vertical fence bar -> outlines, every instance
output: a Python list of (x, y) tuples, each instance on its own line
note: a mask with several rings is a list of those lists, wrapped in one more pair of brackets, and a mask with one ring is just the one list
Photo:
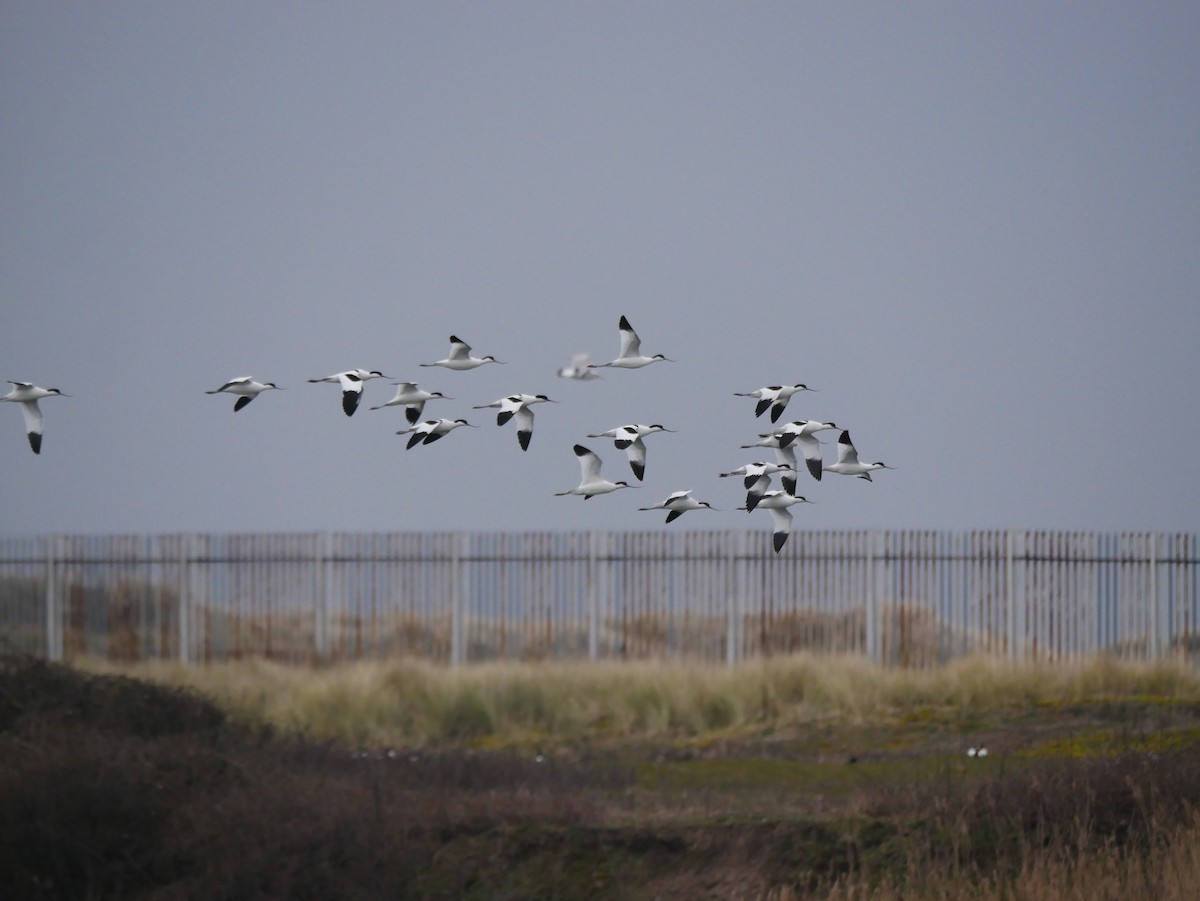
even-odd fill
[(192, 662), (192, 621), (190, 581), (191, 547), (191, 534), (182, 534), (177, 537), (179, 542), (178, 577), (177, 644), (177, 658), (180, 663), (187, 664)]
[(865, 559), (865, 587), (866, 593), (864, 633), (867, 655), (871, 662), (877, 665), (882, 664), (882, 656), (879, 638), (879, 601), (876, 565), (876, 556), (881, 537), (879, 531), (869, 531), (867, 535)]
[(1160, 630), (1161, 616), (1157, 572), (1159, 534), (1156, 532), (1147, 534), (1148, 600), (1148, 623), (1149, 635), (1148, 647), (1150, 658), (1157, 661), (1162, 655), (1162, 643)]
[(451, 538), (452, 557), (451, 626), (451, 665), (456, 667), (462, 665), (465, 661), (464, 632), (464, 616), (469, 588), (469, 581), (467, 569), (471, 546), (470, 533), (461, 533)]
[(335, 586), (335, 579), (333, 555), (333, 534), (325, 531), (317, 537), (315, 555), (320, 588), (317, 593), (314, 615), (314, 648), (317, 659), (323, 661), (328, 658), (330, 647), (329, 620)]
[(58, 560), (61, 555), (61, 538), (55, 534), (46, 537), (45, 616), (45, 650), (47, 658), (51, 661), (58, 662), (62, 660), (64, 651), (63, 630), (62, 592), (59, 586), (59, 569)]

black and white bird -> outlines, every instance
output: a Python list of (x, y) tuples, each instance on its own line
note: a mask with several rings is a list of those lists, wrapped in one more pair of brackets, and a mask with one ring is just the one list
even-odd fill
[(499, 408), (497, 415), (497, 425), (502, 426), (515, 416), (517, 421), (517, 435), (519, 444), (522, 450), (527, 450), (531, 439), (534, 422), (534, 412), (528, 408), (533, 404), (549, 402), (558, 403), (543, 394), (514, 394), (485, 405), (477, 405), (473, 409)]
[(369, 408), (375, 410), (393, 406), (406, 406), (405, 414), (407, 421), (412, 425), (418, 422), (423, 411), (426, 401), (434, 399), (453, 400), (441, 392), (420, 390), (415, 382), (395, 382), (397, 389), (395, 396), (384, 404)]
[(735, 396), (752, 397), (757, 399), (755, 415), (760, 416), (770, 407), (771, 413), (770, 418), (772, 422), (778, 421), (792, 396), (801, 391), (815, 391), (802, 383), (793, 385), (783, 385), (767, 386), (751, 392), (734, 392)]
[(599, 433), (589, 433), (587, 437), (596, 438), (603, 437), (612, 438), (617, 449), (626, 451), (631, 469), (639, 481), (643, 480), (646, 462), (646, 448), (643, 440), (646, 436), (659, 432), (675, 432), (660, 424), (644, 425), (635, 423), (622, 426)]
[(770, 513), (773, 521), (773, 549), (778, 554), (788, 539), (793, 521), (792, 513), (788, 508), (794, 505), (802, 503), (813, 503), (802, 496), (793, 495), (785, 491), (774, 490), (766, 493), (758, 502), (757, 509), (765, 509)]
[(870, 473), (880, 469), (896, 469), (880, 461), (865, 463), (860, 462), (857, 451), (852, 442), (848, 430), (844, 430), (840, 435), (837, 444), (837, 462), (823, 468), (827, 471), (858, 477), (868, 481), (872, 481)]
[[(786, 463), (753, 462), (744, 465), (728, 472), (720, 473), (720, 477), (742, 476), (744, 480), (744, 486), (747, 491), (746, 506), (747, 511), (753, 511), (763, 496), (770, 488), (771, 476), (776, 473), (794, 473), (794, 467)], [(792, 480), (794, 490), (794, 476)]]
[(325, 377), (309, 379), (309, 383), (335, 383), (341, 387), (342, 395), (342, 408), (346, 416), (352, 416), (356, 410), (362, 397), (364, 383), (369, 380), (377, 378), (391, 378), (378, 371), (369, 371), (361, 368), (357, 368)]
[(670, 523), (687, 511), (703, 509), (718, 510), (708, 502), (697, 500), (691, 496), (691, 489), (674, 492), (661, 502), (648, 507), (639, 508), (640, 511), (663, 510), (668, 510), (665, 523)]
[(602, 379), (601, 375), (593, 370), (590, 360), (590, 355), (586, 353), (578, 353), (573, 355), (568, 365), (557, 370), (557, 375), (562, 378), (584, 381)]
[(453, 419), (441, 418), (437, 419), (426, 420), (411, 428), (397, 431), (397, 435), (411, 435), (406, 445), (406, 449), (411, 449), (419, 443), (428, 444), (435, 442), (450, 432), (463, 426), (476, 427), (464, 419)]
[(427, 367), (438, 366), (456, 371), (467, 371), (491, 363), (503, 363), (490, 355), (476, 358), (469, 355), (472, 348), (455, 335), (450, 335), (450, 352), (447, 358), (431, 363), (421, 363), (420, 366)]
[(585, 500), (597, 495), (610, 493), (619, 489), (634, 487), (623, 481), (609, 481), (601, 477), (601, 459), (593, 452), (584, 446), (576, 444), (573, 449), (581, 467), (581, 480), (577, 486), (566, 491), (556, 492), (554, 496), (578, 495), (583, 496)]
[(589, 364), (590, 368), (604, 368), (608, 367), (632, 369), (643, 367), (659, 361), (673, 361), (661, 354), (650, 356), (643, 355), (640, 348), (640, 338), (634, 330), (626, 317), (622, 315), (619, 321), (621, 341), (620, 353), (614, 360), (601, 364)]
[(217, 389), (205, 391), (206, 394), (226, 393), (239, 396), (233, 407), (235, 413), (240, 411), (262, 392), (271, 389), (281, 390), (278, 385), (272, 382), (256, 382), (252, 377), (246, 376), (231, 379)]
[(0, 402), (11, 402), (20, 404), (25, 422), (27, 437), (34, 454), (40, 454), (43, 430), (43, 416), (38, 403), (41, 398), (60, 396), (69, 396), (57, 388), (43, 388), (28, 382), (9, 380), (14, 387), (8, 393), (0, 398)]

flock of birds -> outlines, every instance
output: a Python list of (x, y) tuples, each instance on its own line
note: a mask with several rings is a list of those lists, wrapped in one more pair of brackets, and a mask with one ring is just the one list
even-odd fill
[[(742, 477), (747, 501), (738, 510), (768, 510), (773, 522), (773, 548), (777, 554), (788, 540), (793, 520), (790, 507), (811, 501), (796, 493), (799, 470), (798, 450), (811, 477), (819, 481), (825, 471), (871, 481), (871, 472), (892, 468), (881, 461), (861, 462), (848, 432), (832, 422), (797, 420), (776, 426), (794, 394), (812, 390), (803, 384), (768, 386), (734, 395), (755, 399), (755, 417), (770, 411), (771, 430), (758, 434), (759, 440), (740, 447), (774, 449), (776, 462), (755, 461), (723, 473), (719, 477)], [(453, 400), (440, 392), (421, 390), (416, 382), (398, 381), (393, 399), (371, 409), (404, 406), (408, 427), (396, 433), (409, 436), (405, 447), (434, 443), (460, 427), (477, 427), (463, 418), (421, 419), (427, 401)], [(598, 368), (638, 369), (660, 361), (675, 362), (662, 354), (643, 355), (640, 339), (624, 315), (619, 321), (621, 343), (619, 356), (604, 364), (591, 364), (586, 354), (579, 354), (556, 374), (564, 378), (586, 381), (600, 378)], [(10, 381), (13, 387), (0, 401), (20, 404), (32, 452), (41, 453), (43, 421), (39, 400), (68, 395), (56, 388), (44, 388), (24, 381)], [(631, 424), (588, 434), (587, 438), (611, 438), (616, 449), (624, 451), (636, 480), (643, 481), (646, 465), (646, 437), (671, 430), (660, 424)], [(533, 405), (557, 402), (543, 394), (518, 393), (473, 408), (497, 410), (497, 424), (501, 426), (515, 418), (520, 449), (528, 450), (534, 426)], [(604, 479), (601, 458), (584, 444), (573, 445), (581, 472), (579, 484), (555, 495), (590, 498), (633, 486), (627, 482)], [(311, 383), (331, 383), (340, 386), (343, 413), (351, 417), (358, 409), (367, 380), (390, 377), (378, 371), (358, 368), (307, 381)], [(489, 364), (504, 364), (492, 356), (472, 357), (472, 347), (452, 334), (447, 358), (419, 365), (465, 372)], [(261, 394), (281, 386), (247, 377), (234, 378), (205, 393), (235, 395), (234, 412), (240, 411)], [(677, 491), (641, 511), (666, 511), (666, 524), (692, 510), (716, 510), (710, 503), (694, 498), (690, 489)], [(836, 463), (825, 465), (818, 433), (839, 429)], [(772, 490), (771, 479), (778, 474), (782, 488)]]

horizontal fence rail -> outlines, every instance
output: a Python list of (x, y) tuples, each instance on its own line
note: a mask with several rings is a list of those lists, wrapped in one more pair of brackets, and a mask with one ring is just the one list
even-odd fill
[(747, 658), (804, 651), (861, 654), (885, 665), (928, 666), (978, 652), (1022, 660), (1062, 660), (1101, 652), (1134, 659), (1199, 658), (1197, 537), (1185, 534), (1004, 531), (797, 531), (778, 556), (763, 533), (735, 531), (192, 535), (0, 537), (0, 651), (35, 653), (57, 661), (85, 655), (121, 660), (158, 659), (205, 662), (256, 656), (299, 662), (407, 656), (457, 664), (496, 659), (693, 659), (736, 664)]

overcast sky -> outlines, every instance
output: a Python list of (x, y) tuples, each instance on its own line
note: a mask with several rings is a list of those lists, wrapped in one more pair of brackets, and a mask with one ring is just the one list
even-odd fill
[[(736, 392), (797, 380), (820, 390), (793, 398), (787, 417), (832, 420), (849, 429), (864, 458), (897, 466), (874, 480), (802, 476), (797, 528), (1012, 528), (1197, 530), (1200, 526), (1200, 301), (1200, 7), (1194, 4), (1080, 3), (44, 3), (0, 4), (0, 379), (30, 380), (74, 395), (46, 401), (43, 453), (31, 454), (16, 405), (0, 404), (0, 529), (6, 533), (771, 528), (768, 515), (739, 513), (740, 486), (716, 473), (773, 453), (739, 449), (767, 425)], [(679, 431), (650, 437), (645, 487), (588, 500), (552, 496), (580, 480), (572, 446), (587, 434), (631, 422), (659, 422)], [(407, 452), (398, 409), (366, 410), (392, 396), (386, 380), (368, 383), (363, 408), (347, 420), (334, 387), (305, 380), (361, 365), (455, 397), (426, 411), (481, 424)], [(602, 362), (616, 355), (621, 314), (640, 331), (644, 350), (678, 359), (584, 384), (554, 376), (576, 351)], [(528, 453), (482, 404), (516, 391), (546, 394)], [(451, 332), (509, 364), (460, 373), (416, 366), (445, 357)], [(662, 525), (662, 514), (636, 511), (684, 487), (721, 508)], [(203, 393), (240, 374), (282, 384), (235, 415), (232, 398)], [(606, 477), (634, 479), (611, 440), (583, 439), (603, 457)]]

